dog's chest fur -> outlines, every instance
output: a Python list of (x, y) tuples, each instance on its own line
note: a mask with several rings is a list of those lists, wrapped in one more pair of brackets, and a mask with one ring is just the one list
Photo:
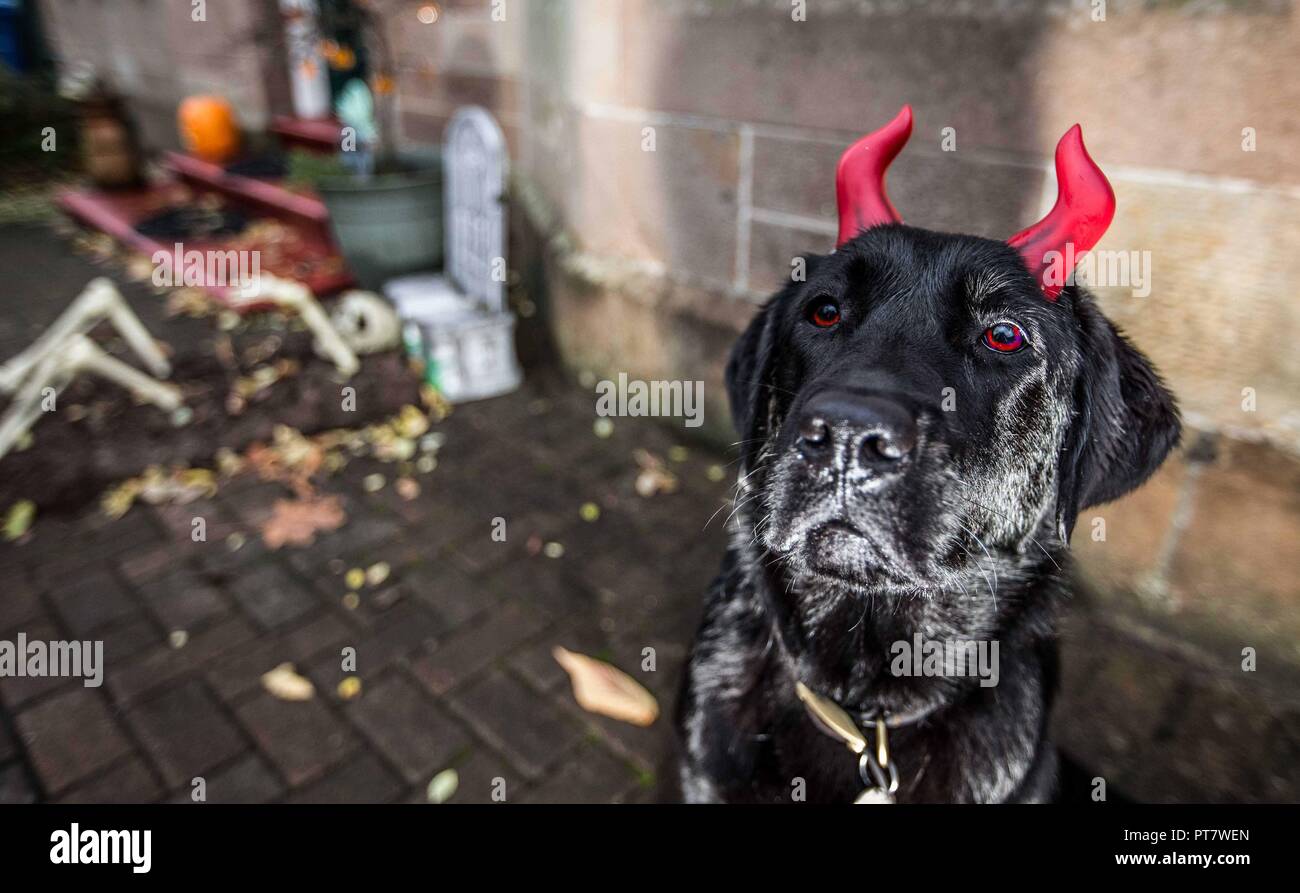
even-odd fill
[[(855, 755), (815, 726), (794, 693), (794, 676), (816, 673), (832, 697), (856, 698), (887, 687), (900, 699), (913, 694), (900, 686), (915, 686), (920, 701), (937, 699), (942, 705), (921, 721), (890, 732), (890, 745), (900, 769), (899, 802), (994, 802), (1050, 799), (1055, 785), (1055, 752), (1045, 738), (1045, 724), (1055, 673), (1055, 648), (1043, 634), (1051, 618), (1028, 613), (1001, 634), (1001, 682), (995, 689), (969, 685), (954, 690), (949, 681), (926, 678), (899, 680), (881, 674), (881, 656), (847, 654), (824, 675), (809, 666), (795, 667), (778, 635), (760, 585), (733, 554), (711, 588), (683, 688), (678, 720), (683, 737), (682, 795), (692, 802), (809, 802), (850, 803), (863, 789)], [(906, 634), (908, 611), (874, 618), (881, 630), (854, 639), (859, 644)], [(925, 617), (925, 606), (914, 606), (915, 616)]]

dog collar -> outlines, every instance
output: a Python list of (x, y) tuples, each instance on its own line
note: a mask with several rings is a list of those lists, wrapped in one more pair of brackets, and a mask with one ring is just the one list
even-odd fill
[(816, 693), (800, 681), (796, 681), (796, 692), (816, 726), (827, 735), (844, 743), (858, 758), (859, 775), (866, 787), (854, 800), (854, 804), (893, 804), (899, 785), (899, 771), (888, 744), (888, 730), (892, 725), (881, 712), (873, 721), (875, 737), (874, 747), (849, 713), (832, 700)]
[[(899, 786), (899, 773), (888, 746), (888, 731), (913, 724), (927, 717), (937, 709), (937, 705), (930, 705), (921, 710), (903, 714), (890, 714), (880, 708), (863, 712), (864, 718), (874, 728), (876, 739), (874, 755), (865, 735), (849, 713), (836, 702), (817, 693), (797, 678), (795, 682), (796, 692), (819, 730), (842, 742), (859, 757), (859, 774), (867, 788), (854, 800), (856, 804), (895, 803), (894, 795)], [(763, 571), (767, 585), (760, 587), (772, 617), (779, 645), (787, 654), (796, 673), (799, 665), (796, 633), (787, 607), (776, 596), (772, 578), (773, 570), (769, 564)]]

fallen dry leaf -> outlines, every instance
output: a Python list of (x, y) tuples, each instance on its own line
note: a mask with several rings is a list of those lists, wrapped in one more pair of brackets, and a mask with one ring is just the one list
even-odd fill
[(423, 384), (420, 393), (421, 401), (429, 411), (432, 420), (441, 421), (451, 414), (453, 408), (451, 403), (439, 392), (428, 384)]
[(5, 516), (3, 526), (3, 536), (5, 540), (11, 541), (17, 540), (27, 533), (36, 515), (36, 507), (33, 501), (26, 499), (20, 499), (11, 505)]
[(228, 447), (223, 447), (218, 449), (215, 455), (216, 466), (221, 475), (231, 477), (240, 473), (244, 467), (244, 459)]
[(456, 769), (446, 769), (434, 776), (427, 787), (426, 792), (426, 797), (429, 803), (439, 804), (447, 802), (455, 793), (459, 785), (459, 777)]
[(651, 693), (624, 672), (605, 662), (556, 646), (553, 650), (553, 656), (570, 677), (576, 701), (585, 710), (639, 726), (649, 726), (657, 719), (659, 712), (658, 702)]
[(275, 334), (264, 337), (244, 349), (242, 356), (243, 364), (251, 367), (267, 361), (276, 354), (282, 344), (282, 336)]
[(216, 493), (217, 487), (215, 476), (211, 470), (199, 468), (180, 468), (165, 472), (155, 466), (150, 466), (141, 477), (140, 498), (151, 504), (163, 504), (184, 505), (203, 497), (210, 497)]
[(677, 490), (678, 484), (676, 477), (671, 473), (658, 469), (643, 469), (638, 475), (635, 481), (634, 488), (638, 495), (648, 499), (658, 493), (672, 493)]
[(209, 296), (202, 289), (195, 287), (183, 287), (172, 290), (165, 303), (165, 313), (168, 318), (183, 315), (192, 318), (201, 318), (211, 315), (216, 312), (217, 306)]
[(255, 367), (247, 376), (242, 376), (234, 382), (233, 393), (242, 399), (247, 400), (259, 394), (282, 379), (298, 373), (300, 366), (296, 361), (282, 358), (273, 364)]
[(387, 580), (391, 572), (391, 566), (386, 562), (377, 562), (366, 569), (365, 574), (365, 579), (368, 585), (372, 587), (377, 587)]
[(101, 507), (106, 516), (112, 519), (118, 519), (124, 516), (132, 506), (140, 491), (141, 486), (138, 479), (132, 478), (106, 491), (101, 498)]
[(238, 361), (235, 356), (233, 343), (229, 335), (225, 333), (219, 333), (213, 342), (213, 351), (214, 355), (224, 368), (232, 370), (238, 368)]
[(678, 481), (675, 475), (666, 469), (662, 460), (647, 450), (637, 448), (632, 455), (641, 469), (635, 481), (634, 488), (638, 495), (648, 499), (658, 493), (674, 493), (678, 488)]
[(124, 272), (128, 279), (134, 282), (139, 282), (153, 279), (155, 266), (150, 257), (140, 254), (133, 254), (125, 259), (124, 266)]
[(416, 443), (412, 438), (397, 436), (387, 431), (374, 439), (372, 446), (372, 455), (383, 462), (404, 462), (412, 458), (416, 451)]
[(101, 498), (101, 508), (107, 516), (114, 519), (123, 517), (138, 498), (155, 505), (185, 505), (203, 497), (210, 497), (217, 492), (217, 478), (211, 470), (199, 468), (174, 468), (167, 470), (155, 465), (147, 467), (141, 475), (124, 481), (106, 491)]
[(336, 496), (313, 496), (294, 500), (276, 500), (271, 518), (263, 524), (261, 530), (263, 541), (268, 548), (275, 550), (286, 544), (304, 546), (313, 543), (317, 531), (331, 531), (339, 528), (347, 518)]
[(276, 480), (289, 484), (302, 496), (311, 493), (310, 478), (319, 470), (324, 460), (325, 450), (320, 444), (308, 439), (297, 430), (285, 425), (277, 425), (273, 431), (273, 439), (270, 445), (256, 443), (249, 447), (245, 454), (248, 466), (254, 469), (263, 480)]
[(293, 664), (285, 662), (264, 674), (261, 678), (262, 685), (274, 697), (288, 701), (309, 701), (314, 695), (314, 687), (310, 680), (298, 674)]

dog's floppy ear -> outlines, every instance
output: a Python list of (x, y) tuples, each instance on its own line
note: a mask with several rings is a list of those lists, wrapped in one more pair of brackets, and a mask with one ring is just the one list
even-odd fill
[(1067, 539), (1081, 510), (1116, 499), (1141, 485), (1156, 470), (1179, 440), (1181, 425), (1175, 400), (1145, 356), (1137, 350), (1089, 300), (1076, 293), (1074, 307), (1083, 333), (1081, 369), (1075, 387), (1075, 415), (1062, 448), (1058, 502), (1058, 521)]
[(772, 366), (775, 338), (774, 309), (783, 295), (779, 294), (766, 301), (732, 349), (725, 371), (725, 381), (734, 426), (741, 440), (742, 471), (752, 467), (752, 458), (761, 447), (761, 442), (765, 437), (773, 371)]

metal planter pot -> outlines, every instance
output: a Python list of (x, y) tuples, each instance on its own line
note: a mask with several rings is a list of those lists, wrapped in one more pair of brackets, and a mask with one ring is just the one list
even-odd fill
[(442, 169), (438, 154), (431, 154), (402, 158), (410, 172), (386, 173), (366, 178), (341, 177), (324, 179), (316, 187), (329, 212), (331, 228), (337, 246), (362, 287), (377, 291), (386, 280), (403, 274), (440, 269), (443, 259)]

